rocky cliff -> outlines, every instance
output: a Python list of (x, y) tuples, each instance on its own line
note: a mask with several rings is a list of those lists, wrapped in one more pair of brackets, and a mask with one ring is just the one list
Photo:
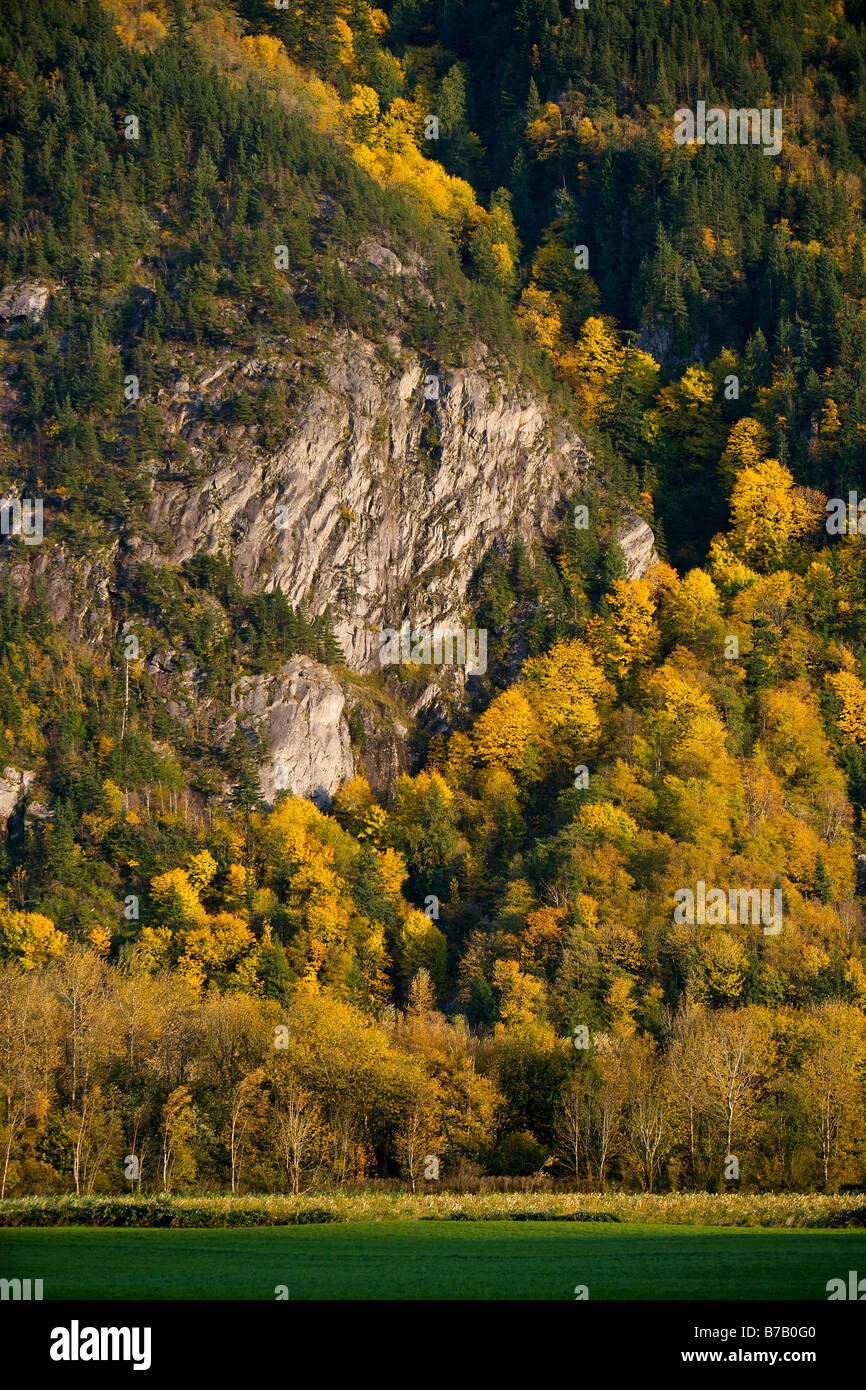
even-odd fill
[[(184, 474), (175, 478), (154, 464), (147, 524), (73, 557), (54, 540), (50, 505), (46, 507), (45, 542), (12, 563), (21, 591), (32, 596), (37, 578), (43, 579), (52, 613), (75, 641), (114, 647), (123, 631), (125, 599), (141, 563), (178, 566), (202, 553), (227, 555), (245, 593), (280, 587), (291, 605), (313, 618), (328, 609), (348, 668), (340, 678), (315, 661), (298, 656), (272, 676), (245, 676), (233, 685), (228, 709), (202, 696), (201, 672), (161, 661), (159, 650), (141, 652), (173, 718), (186, 725), (208, 721), (213, 749), (223, 749), (237, 728), (266, 749), (260, 770), (263, 793), (270, 804), (284, 788), (324, 804), (353, 770), (363, 770), (377, 789), (387, 789), (410, 759), (407, 739), (418, 717), (430, 730), (448, 728), (450, 702), (460, 701), (465, 672), (457, 670), (442, 678), (453, 690), (427, 685), (379, 699), (362, 679), (379, 671), (383, 634), (409, 620), (413, 628), (460, 629), (467, 621), (469, 584), (486, 552), (498, 541), (520, 535), (529, 547), (556, 527), (570, 495), (593, 480), (593, 459), (565, 416), (491, 357), (480, 341), (463, 354), (461, 365), (449, 367), (425, 358), (393, 332), (379, 346), (355, 333), (310, 331), (302, 358), (277, 334), (255, 358), (204, 348), (178, 361), (174, 386), (156, 391), (150, 401), (187, 452)], [(408, 279), (424, 303), (433, 302), (423, 280), (424, 262), (375, 243), (362, 244), (352, 271), (385, 304)], [(627, 507), (619, 533), (631, 579), (640, 577), (656, 561), (652, 531)], [(264, 430), (256, 404), (267, 392), (287, 402), (288, 422), (279, 432)], [(233, 423), (231, 404), (242, 393), (252, 404), (249, 424)]]
[(156, 540), (134, 543), (135, 560), (156, 559), (170, 536), (174, 563), (228, 546), (236, 572), (246, 588), (281, 586), (293, 606), (305, 602), (312, 617), (329, 608), (350, 669), (377, 670), (382, 629), (399, 627), (402, 621), (458, 625), (464, 620), (468, 583), (488, 547), (514, 527), (528, 540), (547, 531), (566, 497), (587, 476), (593, 461), (571, 427), (541, 399), (509, 386), (495, 369), (484, 371), (485, 348), (477, 344), (473, 366), (446, 371), (389, 341), (394, 364), (386, 365), (372, 344), (348, 332), (334, 339), (324, 360), (324, 379), (302, 399), (293, 426), (276, 452), (260, 448), (255, 427), (239, 426), (218, 440), (202, 417), (206, 399), (212, 408), (244, 382), (262, 390), (269, 384), (291, 387), (301, 364), (277, 356), (250, 362), (226, 360), (187, 383), (168, 405), (172, 426), (181, 432), (195, 461), (208, 469), (208, 482), (201, 487), (156, 483), (149, 519)]
[(273, 807), (281, 791), (289, 790), (324, 807), (341, 784), (353, 774), (354, 765), (348, 724), (344, 713), (346, 701), (342, 689), (327, 668), (302, 656), (287, 662), (277, 676), (243, 678), (231, 692), (235, 710), (226, 733), (239, 726), (250, 738), (262, 738), (271, 756), (260, 768), (260, 781), (266, 803)]
[(636, 512), (629, 508), (625, 508), (622, 523), (617, 537), (625, 555), (628, 580), (634, 581), (642, 578), (659, 562), (655, 547), (655, 537), (651, 528)]

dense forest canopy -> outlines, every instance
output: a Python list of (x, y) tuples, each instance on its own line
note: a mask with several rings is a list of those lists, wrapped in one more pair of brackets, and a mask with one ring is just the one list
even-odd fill
[[(431, 1153), (452, 1177), (548, 1172), (597, 1185), (828, 1188), (865, 1179), (866, 953), (861, 874), (866, 800), (866, 582), (857, 498), (864, 446), (866, 23), (863, 5), (530, 0), (286, 0), (118, 0), (8, 4), (0, 17), (0, 277), (51, 286), (48, 313), (8, 328), (2, 343), (2, 464), (7, 495), (43, 498), (51, 520), (43, 547), (6, 537), (0, 567), (0, 769), (34, 771), (41, 800), (10, 816), (0, 851), (0, 1160), (3, 1192), (122, 1190), (125, 1154), (140, 1156), (143, 1186), (280, 1188), (399, 1175), (416, 1184)], [(576, 423), (598, 466), (545, 545), (503, 540), (477, 566), (470, 619), (489, 633), (490, 666), (451, 729), (430, 739), (387, 797), (356, 775), (324, 811), (292, 795), (266, 811), (257, 776), (261, 753), (238, 733), (224, 758), (209, 743), (203, 706), (226, 713), (239, 671), (273, 675), (295, 654), (344, 670), (330, 615), (291, 605), (280, 588), (243, 588), (227, 547), (180, 564), (134, 563), (155, 479), (203, 487), (208, 473), (159, 403), (181, 371), (282, 346), (298, 363), (286, 390), (243, 388), (206, 410), (206, 429), (254, 428), (261, 448), (278, 448), (338, 331), (360, 334), (389, 363), (389, 337), (452, 366), (481, 338), (509, 378), (529, 383)], [(59, 545), (70, 569), (107, 550), (125, 559), (105, 632), (90, 641), (56, 621), (38, 556)], [(782, 110), (782, 148), (676, 143), (674, 111), (697, 105)], [(346, 269), (368, 235), (425, 258), (429, 299), (403, 284), (385, 303)], [(615, 529), (626, 502), (654, 528), (661, 563), (629, 580)], [(148, 658), (167, 646), (197, 685), (202, 709), (183, 722), (165, 702)], [(731, 889), (778, 904), (779, 922), (731, 907)], [(683, 915), (682, 892), (714, 907)]]

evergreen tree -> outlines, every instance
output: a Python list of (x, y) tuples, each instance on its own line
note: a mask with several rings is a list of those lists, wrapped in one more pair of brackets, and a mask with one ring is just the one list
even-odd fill
[(816, 860), (815, 876), (813, 890), (822, 904), (827, 905), (833, 901), (833, 895), (832, 884), (822, 855), (818, 853)]

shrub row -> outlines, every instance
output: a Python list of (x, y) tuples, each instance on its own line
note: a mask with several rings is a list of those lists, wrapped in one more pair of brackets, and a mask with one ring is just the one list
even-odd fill
[(738, 1227), (863, 1228), (866, 1224), (866, 1210), (862, 1195), (669, 1193), (665, 1194), (435, 1193), (359, 1191), (322, 1194), (234, 1196), (230, 1194), (119, 1196), (55, 1195), (9, 1199), (0, 1203), (0, 1227), (69, 1226), (195, 1228), (234, 1228), (358, 1221), (439, 1220), (615, 1222)]
[(157, 1197), (130, 1200), (122, 1197), (100, 1198), (74, 1198), (68, 1197), (25, 1199), (0, 1204), (0, 1226), (14, 1227), (53, 1226), (82, 1226), (158, 1228), (226, 1228), (284, 1225), (322, 1224), (338, 1220), (336, 1213), (320, 1207), (267, 1206), (263, 1203), (227, 1204), (223, 1198), (217, 1204), (204, 1201), (193, 1203)]

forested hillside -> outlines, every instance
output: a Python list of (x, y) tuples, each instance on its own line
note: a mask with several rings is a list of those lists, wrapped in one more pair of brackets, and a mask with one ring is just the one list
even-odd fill
[[(411, 1183), (501, 1175), (653, 1189), (834, 1189), (866, 1179), (866, 836), (866, 579), (858, 507), (864, 449), (866, 18), (860, 5), (548, 0), (286, 0), (88, 0), (9, 3), (0, 15), (0, 314), (1, 561), (0, 566), (0, 1164), (2, 1191), (285, 1190), (397, 1176)], [(426, 650), (378, 672), (364, 655), (421, 605), (488, 634), (484, 670), (441, 671)], [(260, 715), (289, 681), (303, 692), (312, 799), (279, 788)], [(782, 145), (677, 143), (674, 111), (697, 104), (781, 111)], [(366, 555), (396, 571), (408, 534), (423, 569), (376, 610)], [(289, 551), (264, 523), (274, 480), (305, 488)], [(636, 567), (617, 539), (641, 520), (653, 529), (656, 551)], [(328, 495), (336, 513), (320, 552), (305, 556)], [(328, 787), (316, 761), (321, 728), (332, 744)], [(734, 911), (732, 892), (774, 907)]]

